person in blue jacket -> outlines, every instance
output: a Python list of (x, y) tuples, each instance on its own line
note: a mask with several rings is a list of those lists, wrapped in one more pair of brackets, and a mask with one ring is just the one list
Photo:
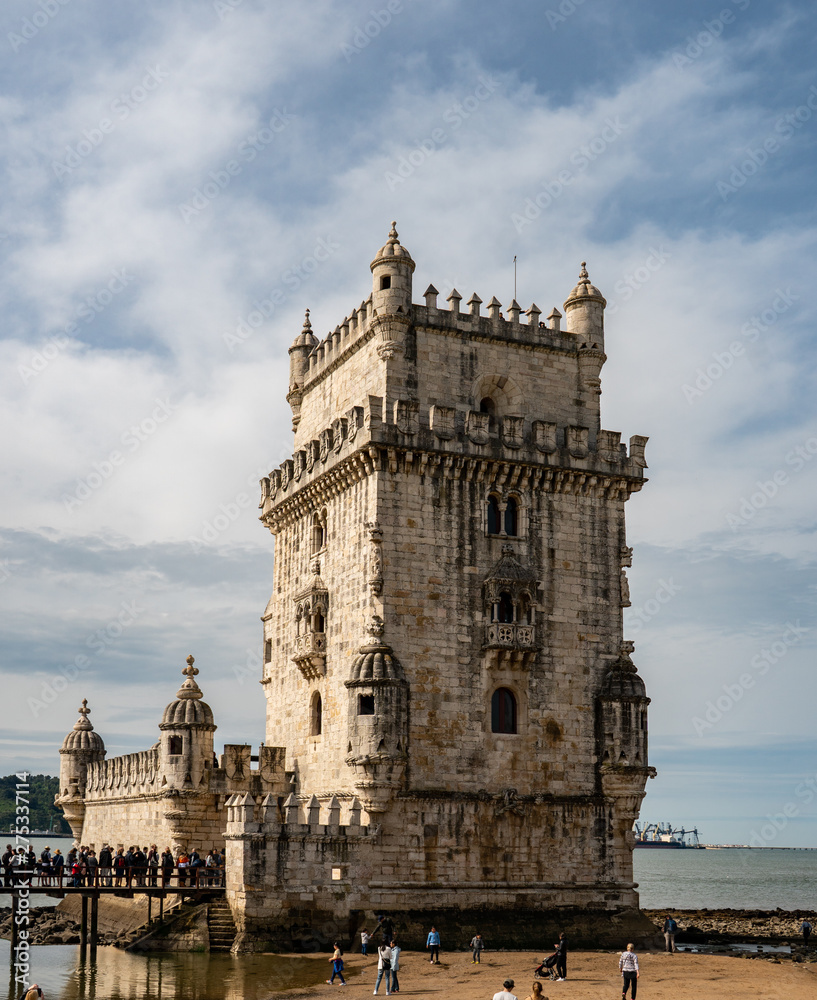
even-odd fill
[(430, 964), (439, 964), (440, 934), (433, 925), (427, 937), (426, 949), (430, 949)]

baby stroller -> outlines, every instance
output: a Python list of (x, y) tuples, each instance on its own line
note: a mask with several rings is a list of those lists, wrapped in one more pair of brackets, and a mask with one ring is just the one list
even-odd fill
[(542, 961), (542, 962), (534, 971), (534, 977), (553, 980), (557, 978), (554, 969), (557, 958), (557, 953), (554, 953)]

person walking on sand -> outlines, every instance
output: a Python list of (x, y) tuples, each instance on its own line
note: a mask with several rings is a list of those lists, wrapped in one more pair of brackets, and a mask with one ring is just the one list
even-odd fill
[(386, 994), (390, 996), (391, 990), (391, 963), (392, 953), (390, 945), (386, 944), (381, 944), (378, 948), (378, 960), (376, 984), (373, 993), (376, 996), (382, 980), (385, 974), (386, 980)]
[(433, 925), (427, 937), (426, 949), (430, 949), (430, 964), (439, 964), (440, 934)]
[(560, 932), (559, 941), (554, 946), (556, 949), (556, 958), (555, 969), (557, 976), (557, 981), (565, 981), (567, 978), (566, 955), (567, 957), (567, 941), (564, 932)]
[(638, 958), (634, 951), (634, 944), (628, 943), (626, 951), (621, 954), (619, 961), (619, 967), (622, 977), (622, 1000), (626, 997), (627, 989), (630, 985), (632, 1000), (635, 1000), (639, 975)]
[(340, 977), (340, 983), (345, 986), (346, 982), (343, 976), (343, 964), (342, 951), (338, 942), (335, 942), (333, 955), (330, 960), (333, 966), (332, 976), (326, 983), (332, 985), (336, 976)]
[(677, 923), (670, 914), (667, 914), (662, 929), (664, 934), (667, 953), (675, 953), (675, 937), (677, 930)]
[(538, 981), (533, 981), (530, 995), (525, 1000), (547, 1000), (547, 998), (543, 995), (542, 984)]
[(480, 964), (480, 956), (483, 949), (484, 951), (484, 943), (481, 934), (477, 933), (472, 939), (469, 946), (472, 951), (472, 964)]
[(803, 936), (803, 942), (804, 948), (807, 948), (810, 935), (813, 927), (807, 918), (803, 920), (800, 930)]
[(511, 991), (514, 989), (514, 981), (511, 979), (506, 979), (503, 983), (503, 990), (494, 993), (493, 1000), (519, 1000)]
[(402, 949), (396, 940), (392, 940), (390, 947), (392, 952), (391, 959), (391, 993), (399, 992), (399, 984), (397, 974), (399, 970), (399, 957)]

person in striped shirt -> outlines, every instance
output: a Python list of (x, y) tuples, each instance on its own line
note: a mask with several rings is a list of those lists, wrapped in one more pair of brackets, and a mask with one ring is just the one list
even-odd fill
[(636, 999), (637, 983), (639, 973), (638, 958), (634, 951), (634, 944), (628, 943), (626, 951), (621, 954), (619, 962), (619, 968), (623, 977), (622, 992), (622, 1000), (626, 997), (628, 986), (631, 986), (631, 992), (632, 1000)]

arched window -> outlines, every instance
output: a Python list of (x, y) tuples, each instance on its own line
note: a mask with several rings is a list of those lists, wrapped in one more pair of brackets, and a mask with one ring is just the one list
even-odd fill
[(319, 736), (322, 732), (322, 701), (320, 693), (316, 692), (313, 696), (311, 705), (310, 736)]
[(491, 397), (487, 396), (480, 400), (479, 409), (480, 413), (487, 413), (492, 420), (496, 415), (496, 406), (494, 401)]
[(487, 528), (488, 534), (500, 534), (500, 514), (498, 497), (490, 495), (487, 502)]
[(511, 536), (516, 536), (518, 532), (518, 501), (513, 497), (509, 497), (506, 506), (504, 514), (504, 530), (506, 535)]
[(317, 606), (313, 618), (313, 632), (318, 633), (323, 633), (325, 630), (325, 619), (321, 608)]
[(169, 755), (181, 755), (183, 752), (183, 738), (180, 736), (170, 736), (168, 742), (168, 751)]
[(501, 592), (498, 606), (498, 622), (509, 624), (514, 622), (514, 605), (510, 594), (506, 592)]
[(312, 521), (312, 552), (315, 553), (323, 549), (325, 545), (326, 537), (325, 524), (320, 514), (316, 512), (313, 516)]
[(515, 696), (512, 691), (507, 688), (498, 688), (492, 696), (491, 709), (491, 731), (495, 733), (515, 734), (517, 730), (517, 709)]

